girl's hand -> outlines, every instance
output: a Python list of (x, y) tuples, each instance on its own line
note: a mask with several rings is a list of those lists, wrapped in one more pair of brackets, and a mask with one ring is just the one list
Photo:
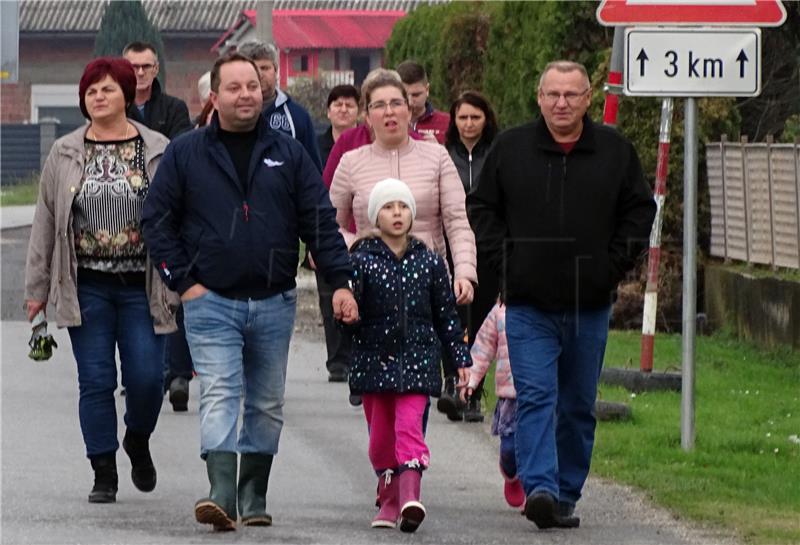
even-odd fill
[(471, 303), (473, 299), (474, 291), (473, 285), (468, 279), (462, 278), (458, 278), (454, 280), (454, 294), (456, 298), (456, 305), (463, 305)]
[(462, 401), (466, 402), (466, 398), (472, 395), (474, 389), (469, 387), (468, 387), (470, 375), (470, 370), (467, 368), (459, 368), (458, 371), (459, 381), (455, 387), (460, 391), (460, 397)]

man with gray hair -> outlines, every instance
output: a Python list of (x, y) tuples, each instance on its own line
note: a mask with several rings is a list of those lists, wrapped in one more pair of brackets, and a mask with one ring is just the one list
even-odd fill
[(262, 113), (266, 118), (270, 128), (288, 135), (300, 142), (308, 153), (320, 173), (322, 172), (322, 167), (314, 125), (307, 110), (290, 98), (287, 94), (280, 90), (277, 84), (278, 74), (278, 61), (279, 57), (277, 49), (274, 45), (259, 41), (249, 41), (238, 45), (237, 51), (253, 60), (260, 71), (260, 75), (263, 103)]
[(596, 424), (594, 406), (608, 332), (611, 305), (616, 296), (616, 287), (646, 247), (656, 208), (651, 189), (644, 180), (638, 155), (632, 144), (612, 128), (594, 124), (586, 114), (591, 102), (591, 86), (585, 67), (575, 62), (555, 61), (544, 67), (537, 94), (542, 118), (499, 134), (487, 155), (477, 188), (467, 196), (468, 215), (476, 237), (479, 262), (484, 259), (501, 280), (501, 297), (506, 305), (506, 338), (517, 400), (516, 421), (516, 465), (526, 494), (525, 515), (540, 528), (575, 528), (581, 520), (573, 513), (589, 471)]

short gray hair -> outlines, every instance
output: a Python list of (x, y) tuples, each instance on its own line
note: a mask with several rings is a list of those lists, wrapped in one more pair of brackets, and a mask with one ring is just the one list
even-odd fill
[(237, 45), (237, 52), (238, 52), (254, 60), (270, 60), (277, 69), (278, 58), (278, 53), (277, 49), (273, 44), (255, 40)]
[(546, 65), (541, 74), (538, 85), (538, 90), (541, 90), (545, 76), (549, 71), (554, 70), (564, 73), (576, 71), (581, 73), (590, 87), (591, 83), (587, 70), (581, 63), (565, 60), (558, 60), (550, 62)]

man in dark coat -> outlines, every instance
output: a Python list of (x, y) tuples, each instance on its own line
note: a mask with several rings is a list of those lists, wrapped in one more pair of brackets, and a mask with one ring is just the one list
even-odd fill
[(559, 61), (547, 64), (539, 82), (538, 97), (542, 118), (499, 134), (487, 156), (477, 188), (467, 197), (468, 214), (476, 236), (479, 262), (483, 258), (497, 272), (506, 306), (506, 332), (517, 400), (517, 468), (527, 496), (524, 514), (540, 528), (577, 526), (580, 519), (573, 514), (590, 467), (596, 422), (593, 408), (608, 332), (608, 323), (617, 285), (646, 247), (656, 207), (650, 188), (645, 183), (637, 154), (632, 144), (612, 128), (595, 125), (586, 114), (591, 98), (591, 86), (584, 66), (573, 62)]
[(155, 47), (150, 43), (136, 41), (128, 44), (123, 51), (123, 56), (133, 65), (137, 79), (136, 97), (128, 110), (128, 117), (145, 124), (148, 128), (158, 131), (171, 140), (180, 134), (192, 128), (187, 106), (183, 100), (169, 95), (163, 92), (157, 77), (159, 70), (159, 63)]
[[(205, 460), (211, 488), (210, 496), (195, 503), (195, 518), (220, 530), (234, 530), (239, 515), (244, 525), (269, 526), (273, 520), (266, 512), (266, 494), (273, 457), (277, 452), (283, 421), (284, 395), (289, 346), (294, 323), (297, 298), (295, 284), (300, 239), (312, 248), (318, 268), (334, 290), (332, 301), (334, 316), (347, 324), (357, 320), (358, 309), (349, 286), (353, 273), (347, 249), (335, 220), (335, 214), (319, 172), (298, 142), (270, 128), (262, 114), (262, 99), (258, 69), (251, 59), (235, 52), (217, 59), (211, 74), (211, 99), (216, 110), (209, 125), (184, 135), (170, 143), (159, 166), (143, 209), (142, 225), (149, 253), (166, 283), (180, 294), (184, 307), (186, 334), (200, 386), (201, 457)], [(236, 434), (240, 411), (243, 425)]]

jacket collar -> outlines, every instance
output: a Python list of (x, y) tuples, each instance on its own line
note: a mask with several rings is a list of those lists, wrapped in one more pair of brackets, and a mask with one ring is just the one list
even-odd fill
[(421, 122), (426, 121), (433, 116), (434, 110), (432, 103), (430, 101), (426, 101), (424, 113), (417, 119), (415, 125)]
[[(490, 147), (490, 143), (486, 137), (482, 136), (473, 148), (472, 154), (480, 156)], [(460, 156), (468, 157), (470, 153), (459, 137), (450, 147), (456, 151)]]
[(282, 106), (290, 101), (290, 99), (288, 95), (278, 88), (276, 88), (276, 96), (274, 106), (276, 109)]
[(370, 145), (374, 153), (382, 157), (387, 157), (391, 156), (393, 151), (397, 151), (400, 157), (402, 157), (412, 152), (417, 145), (415, 140), (409, 136), (406, 144), (403, 145), (395, 150), (391, 150), (383, 147), (375, 140)]
[[(360, 239), (353, 247), (351, 251), (359, 251), (397, 259), (396, 255), (392, 251), (379, 236), (375, 235)], [(415, 237), (410, 235), (408, 245), (404, 257), (416, 252), (425, 247), (424, 243)]]
[[(535, 122), (535, 128), (537, 136), (537, 146), (548, 151), (564, 154), (563, 150), (558, 142), (554, 140), (542, 116)], [(591, 152), (596, 149), (595, 134), (594, 124), (586, 113), (583, 118), (583, 128), (580, 136), (573, 149), (573, 152), (578, 151), (586, 151)]]
[[(169, 141), (168, 139), (159, 133), (151, 130), (144, 125), (134, 120), (129, 118), (128, 121), (135, 126), (143, 140), (145, 145), (145, 162), (148, 163), (156, 157), (163, 153)], [(89, 123), (64, 136), (61, 140), (61, 151), (65, 154), (77, 160), (83, 165), (84, 159), (84, 141), (89, 127)]]

